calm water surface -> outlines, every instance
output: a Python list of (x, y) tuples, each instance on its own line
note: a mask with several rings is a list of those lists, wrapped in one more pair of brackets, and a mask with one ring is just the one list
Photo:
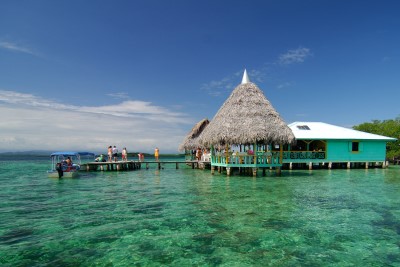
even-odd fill
[(125, 172), (83, 173), (79, 179), (47, 179), (48, 159), (11, 159), (0, 158), (0, 266), (400, 266), (400, 169), (395, 167), (387, 169), (343, 170), (284, 171), (282, 177), (275, 177), (275, 173), (267, 173), (266, 177), (211, 175), (209, 171), (194, 170), (182, 167), (175, 171), (175, 165), (167, 166), (161, 171), (154, 169)]

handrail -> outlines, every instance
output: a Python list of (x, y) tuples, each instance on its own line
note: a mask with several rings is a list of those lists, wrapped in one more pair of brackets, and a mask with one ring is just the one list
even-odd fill
[[(249, 155), (246, 153), (239, 152), (229, 153), (216, 153), (211, 156), (211, 162), (218, 164), (233, 164), (237, 165), (244, 164), (269, 165), (281, 164), (280, 159), (280, 151), (276, 151), (262, 152), (258, 151), (253, 155)], [(320, 160), (326, 158), (326, 151), (283, 151), (282, 158), (287, 161), (294, 160)]]

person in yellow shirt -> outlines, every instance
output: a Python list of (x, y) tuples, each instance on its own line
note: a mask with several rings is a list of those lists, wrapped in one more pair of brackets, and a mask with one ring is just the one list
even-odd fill
[(159, 151), (158, 147), (156, 147), (154, 153), (154, 154), (156, 161), (159, 161)]

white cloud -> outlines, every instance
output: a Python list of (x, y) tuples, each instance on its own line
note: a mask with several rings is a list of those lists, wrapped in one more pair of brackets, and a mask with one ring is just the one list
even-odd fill
[(63, 104), (29, 94), (0, 90), (0, 113), (8, 115), (0, 117), (0, 147), (1, 151), (50, 150), (76, 150), (105, 151), (107, 146), (114, 145), (121, 147), (127, 147), (129, 151), (151, 152), (156, 145), (164, 152), (176, 152), (179, 144), (188, 130), (194, 123), (192, 119), (188, 118), (185, 114), (172, 111), (164, 107), (156, 106), (149, 102), (137, 101), (126, 101), (115, 105), (92, 107)]
[(106, 94), (109, 96), (115, 99), (129, 99), (129, 97), (127, 93), (125, 92), (120, 92), (118, 93), (114, 93)]
[[(311, 49), (303, 47), (296, 48), (298, 49), (289, 50), (285, 53), (280, 55), (277, 61), (273, 62), (265, 62), (261, 68), (255, 69), (247, 70), (249, 77), (250, 81), (256, 83), (260, 83), (264, 82), (269, 75), (268, 75), (273, 67), (277, 68), (277, 66), (282, 65), (287, 65), (304, 62), (308, 57), (312, 56)], [(215, 80), (204, 84), (201, 86), (201, 90), (206, 91), (209, 95), (218, 97), (224, 95), (229, 94), (236, 86), (240, 84), (243, 73), (244, 70), (240, 70), (219, 80)], [(277, 87), (280, 89), (291, 85), (292, 84), (286, 83)]]
[(276, 87), (279, 89), (284, 89), (292, 86), (292, 83), (290, 82), (285, 82), (280, 84)]
[(21, 46), (14, 43), (4, 41), (0, 41), (0, 48), (3, 49), (7, 50), (21, 53), (25, 53), (33, 55), (36, 55), (32, 50), (26, 47)]
[(309, 48), (299, 47), (299, 48), (292, 50), (287, 51), (286, 53), (279, 56), (278, 63), (282, 65), (287, 65), (291, 64), (300, 63), (304, 62), (310, 55), (311, 57), (311, 53)]

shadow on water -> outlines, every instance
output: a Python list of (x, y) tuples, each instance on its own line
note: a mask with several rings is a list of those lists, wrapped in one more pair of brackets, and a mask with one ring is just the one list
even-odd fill
[(7, 245), (14, 244), (20, 242), (25, 241), (32, 237), (34, 233), (34, 229), (28, 228), (14, 228), (14, 229), (7, 231), (2, 235), (0, 237), (0, 243), (7, 244)]

